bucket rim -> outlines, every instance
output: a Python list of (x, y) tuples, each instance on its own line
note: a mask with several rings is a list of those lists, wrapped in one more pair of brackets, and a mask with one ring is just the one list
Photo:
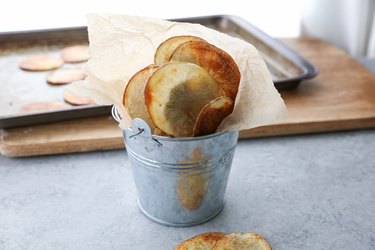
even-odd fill
[[(207, 135), (202, 136), (188, 137), (181, 137), (175, 138), (177, 137), (171, 137), (156, 135), (151, 135), (153, 138), (159, 141), (192, 141), (203, 140), (212, 138), (220, 136), (227, 133), (235, 132), (240, 133), (236, 130), (229, 130), (227, 131), (222, 131)], [(111, 110), (112, 116), (117, 122), (120, 122), (121, 121), (121, 117), (116, 106), (117, 105), (113, 105)], [(125, 132), (126, 130), (133, 131), (130, 126), (129, 128), (125, 129), (121, 129)]]
[[(178, 142), (183, 141), (192, 141), (203, 140), (212, 138), (220, 136), (224, 134), (232, 132), (237, 132), (233, 130), (234, 131), (222, 131), (207, 135), (203, 136), (189, 137), (171, 137), (156, 135), (152, 135), (153, 138), (158, 140), (159, 141), (174, 141)], [(128, 130), (133, 131), (130, 127), (127, 129), (126, 129), (122, 131)]]

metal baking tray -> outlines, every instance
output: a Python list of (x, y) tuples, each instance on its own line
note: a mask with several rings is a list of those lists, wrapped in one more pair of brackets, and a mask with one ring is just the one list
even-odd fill
[[(18, 66), (19, 61), (27, 55), (46, 52), (58, 55), (62, 48), (71, 45), (88, 44), (87, 27), (75, 27), (58, 29), (0, 33), (0, 90), (0, 128), (8, 128), (74, 119), (105, 115), (110, 115), (110, 107), (101, 105), (81, 106), (69, 106), (62, 110), (23, 114), (18, 113), (19, 109), (26, 103), (41, 101), (63, 101), (63, 90), (66, 86), (52, 86), (46, 83), (46, 72), (28, 72), (20, 70)], [(272, 75), (275, 86), (278, 90), (285, 90), (295, 87), (303, 80), (314, 77), (318, 72), (315, 66), (277, 40), (270, 37), (240, 17), (223, 15), (210, 16), (175, 19), (171, 21), (198, 23), (221, 32), (240, 38), (253, 44), (261, 52)]]
[(218, 15), (214, 16), (197, 17), (182, 19), (178, 19), (178, 21), (185, 22), (198, 23), (205, 26), (241, 39), (246, 41), (254, 45), (260, 53), (265, 61), (268, 68), (272, 76), (275, 87), (280, 91), (295, 88), (301, 81), (315, 77), (318, 73), (317, 67), (278, 40), (271, 37), (259, 29), (242, 18), (237, 16), (223, 15)]

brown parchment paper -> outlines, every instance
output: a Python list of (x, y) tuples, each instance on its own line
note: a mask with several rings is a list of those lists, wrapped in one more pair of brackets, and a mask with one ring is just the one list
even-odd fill
[(198, 36), (229, 53), (237, 64), (241, 73), (241, 79), (233, 113), (223, 120), (218, 130), (241, 130), (272, 123), (286, 115), (286, 106), (274, 86), (269, 72), (265, 63), (254, 46), (244, 41), (205, 27), (199, 24), (181, 23), (167, 21), (144, 17), (121, 15), (99, 14), (88, 14), (89, 50), (91, 57), (86, 66), (87, 78), (83, 81), (77, 82), (68, 87), (75, 93), (92, 97), (99, 104), (116, 104), (122, 119), (120, 127), (125, 129), (131, 125), (131, 119), (122, 104), (123, 92), (130, 78), (141, 69), (152, 63), (155, 52), (160, 43), (173, 36), (182, 35), (191, 35)]

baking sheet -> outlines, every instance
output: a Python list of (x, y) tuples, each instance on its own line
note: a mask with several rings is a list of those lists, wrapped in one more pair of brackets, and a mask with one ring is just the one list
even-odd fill
[(318, 73), (317, 67), (291, 49), (289, 48), (279, 41), (269, 36), (242, 18), (235, 16), (227, 16), (217, 15), (219, 16), (199, 17), (183, 19), (179, 19), (179, 21), (183, 21), (201, 24), (208, 27), (230, 35), (236, 37), (240, 38), (254, 45), (262, 55), (272, 76), (275, 86), (279, 90), (287, 90), (295, 87), (303, 80), (315, 77)]
[[(9, 33), (0, 33), (0, 77), (1, 81), (0, 102), (0, 128), (8, 128), (50, 122), (104, 115), (110, 114), (110, 107), (94, 105), (77, 107), (66, 104), (66, 108), (61, 110), (23, 114), (19, 113), (20, 108), (26, 104), (38, 101), (63, 101), (63, 91), (66, 86), (52, 86), (46, 83), (47, 72), (28, 72), (19, 69), (18, 64), (25, 56), (40, 53), (50, 53), (57, 56), (63, 48), (72, 45), (88, 44), (87, 31), (86, 27), (77, 27), (61, 29)], [(313, 77), (318, 73), (316, 67), (276, 40), (268, 36), (241, 18), (233, 16), (221, 16), (194, 17), (173, 20), (177, 21), (198, 23), (217, 30), (245, 40), (255, 45), (262, 54), (273, 77), (276, 88), (283, 90), (295, 87), (303, 80)], [(82, 67), (82, 64), (65, 64), (64, 67)]]

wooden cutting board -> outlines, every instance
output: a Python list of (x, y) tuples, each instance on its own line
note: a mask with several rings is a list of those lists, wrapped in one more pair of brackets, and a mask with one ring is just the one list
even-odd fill
[[(317, 66), (320, 71), (318, 77), (301, 83), (299, 87), (293, 90), (283, 92), (282, 95), (288, 108), (288, 117), (279, 123), (248, 130), (241, 131), (240, 137), (244, 138), (334, 131), (369, 128), (375, 127), (375, 76), (341, 50), (318, 39), (304, 37), (295, 39), (283, 39), (282, 41), (305, 57)], [(114, 120), (110, 117), (94, 118), (70, 121), (26, 127), (0, 130), (0, 153), (5, 156), (15, 157), (93, 151), (98, 150), (106, 150), (124, 148), (122, 133)]]

